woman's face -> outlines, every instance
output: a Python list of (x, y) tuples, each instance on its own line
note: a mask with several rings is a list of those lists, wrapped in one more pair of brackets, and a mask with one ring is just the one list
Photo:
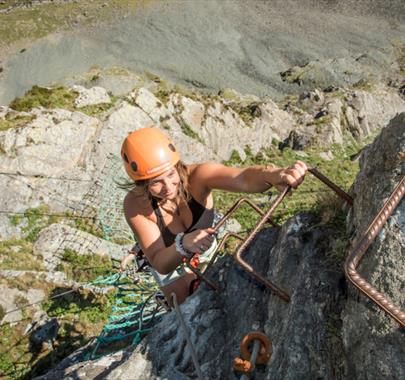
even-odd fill
[(174, 167), (157, 177), (153, 178), (149, 180), (148, 189), (153, 197), (167, 200), (171, 200), (177, 198), (180, 182), (180, 178), (176, 168)]

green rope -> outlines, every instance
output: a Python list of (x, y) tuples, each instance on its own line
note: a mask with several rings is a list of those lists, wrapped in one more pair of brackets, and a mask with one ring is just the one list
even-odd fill
[(111, 352), (111, 343), (124, 342), (133, 336), (132, 341), (127, 344), (137, 346), (144, 336), (152, 331), (152, 325), (154, 320), (158, 320), (166, 311), (159, 311), (157, 305), (150, 305), (157, 288), (156, 283), (149, 277), (144, 276), (139, 282), (131, 282), (126, 274), (120, 273), (105, 277), (100, 276), (96, 280), (92, 281), (91, 285), (106, 285), (114, 286), (117, 290), (114, 299), (114, 303), (112, 307), (112, 311), (107, 320), (100, 335), (96, 338), (96, 342), (93, 350), (90, 354), (90, 359), (95, 359)]

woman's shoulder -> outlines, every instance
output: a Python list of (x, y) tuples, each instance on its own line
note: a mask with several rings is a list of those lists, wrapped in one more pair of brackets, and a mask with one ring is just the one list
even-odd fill
[(204, 183), (205, 180), (211, 177), (216, 176), (221, 173), (224, 167), (225, 169), (224, 165), (216, 163), (217, 162), (202, 162), (204, 163), (193, 164), (195, 165), (190, 165), (189, 172), (189, 178), (193, 180), (198, 182), (202, 181)]
[(189, 170), (189, 180), (190, 190), (192, 194), (194, 199), (196, 199), (199, 203), (204, 204), (206, 203), (206, 198), (211, 194), (211, 189), (207, 185), (207, 177), (208, 179), (212, 170), (212, 165), (216, 164), (212, 162), (203, 162), (205, 163), (200, 163), (192, 165)]
[(185, 166), (187, 167), (189, 176), (198, 176), (204, 173), (205, 171), (210, 170), (211, 167), (216, 165), (216, 163), (212, 162), (202, 162), (204, 163), (199, 163), (187, 165)]
[(150, 203), (146, 200), (144, 196), (138, 195), (132, 192), (128, 192), (124, 199), (123, 206), (125, 215), (128, 216), (142, 215), (149, 218), (153, 210)]

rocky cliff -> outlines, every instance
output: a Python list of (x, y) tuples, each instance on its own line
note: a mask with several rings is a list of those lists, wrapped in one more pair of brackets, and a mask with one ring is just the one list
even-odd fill
[[(259, 273), (275, 282), (290, 294), (291, 301), (286, 303), (259, 284), (236, 264), (231, 254), (221, 258), (210, 273), (210, 278), (220, 284), (221, 290), (216, 292), (204, 285), (180, 308), (190, 333), (204, 378), (211, 379), (235, 379), (239, 376), (232, 369), (233, 358), (239, 356), (239, 345), (243, 335), (252, 330), (263, 331), (273, 342), (273, 352), (270, 364), (256, 368), (255, 379), (314, 378), (356, 378), (360, 379), (403, 378), (405, 373), (403, 341), (404, 333), (401, 327), (347, 282), (342, 268), (349, 246), (340, 244), (344, 236), (349, 236), (352, 242), (359, 238), (396, 185), (404, 176), (405, 112), (393, 119), (361, 156), (360, 171), (351, 190), (355, 204), (344, 220), (324, 224), (313, 214), (301, 213), (288, 220), (281, 228), (269, 228), (262, 230), (245, 252), (244, 257)], [(40, 379), (72, 378), (143, 379), (180, 379), (195, 378), (196, 374), (185, 339), (175, 313), (168, 313), (137, 349), (124, 351), (99, 360), (83, 362), (77, 354)], [(368, 253), (360, 272), (404, 309), (404, 214), (402, 201)]]
[[(117, 280), (117, 265), (134, 241), (122, 214), (123, 191), (119, 186), (126, 178), (119, 155), (121, 142), (130, 131), (154, 125), (170, 135), (187, 163), (211, 160), (239, 166), (273, 163), (285, 167), (299, 159), (317, 168), (351, 194), (355, 202), (351, 210), (310, 174), (292, 197), (286, 197), (273, 217), (280, 226), (262, 229), (243, 254), (247, 262), (289, 294), (290, 303), (280, 299), (237, 266), (233, 257), (238, 242), (229, 242), (215, 266), (207, 274), (221, 288), (216, 292), (204, 285), (181, 307), (204, 379), (235, 379), (241, 377), (231, 368), (242, 338), (251, 330), (263, 331), (273, 343), (272, 356), (268, 365), (256, 367), (254, 379), (349, 378), (366, 379), (405, 378), (402, 328), (348, 282), (343, 272), (344, 260), (404, 173), (405, 84), (404, 1), (254, 1), (147, 1), (0, 1), (0, 162), (0, 377), (59, 379), (127, 378), (134, 379), (187, 379), (197, 375), (183, 332), (174, 311), (152, 319), (155, 327), (142, 341), (117, 339), (135, 330), (129, 324), (110, 331), (109, 343), (99, 351), (97, 345), (112, 321), (123, 322), (114, 312), (122, 306), (120, 293), (131, 290), (137, 302), (157, 290), (148, 276), (134, 274), (134, 267), (125, 273), (124, 285)], [(403, 200), (366, 254), (358, 269), (361, 275), (405, 310)], [(247, 235), (259, 216), (243, 208), (225, 229)], [(215, 206), (223, 213), (244, 194), (214, 192)], [(248, 198), (266, 210), (274, 194), (248, 194)]]
[[(159, 78), (153, 77), (122, 96), (114, 96), (101, 87), (35, 88), (0, 111), (0, 184), (3, 209), (0, 218), (1, 253), (2, 323), (16, 328), (6, 331), (6, 337), (11, 340), (28, 330), (30, 340), (39, 341), (40, 348), (29, 348), (34, 361), (47, 353), (33, 374), (41, 372), (80, 345), (67, 343), (79, 334), (81, 345), (87, 341), (91, 332), (97, 335), (108, 311), (107, 289), (89, 285), (72, 298), (42, 307), (40, 303), (29, 307), (33, 317), (29, 325), (21, 321), (26, 314), (25, 309), (6, 313), (27, 303), (42, 301), (67, 289), (80, 289), (84, 281), (93, 280), (100, 271), (79, 271), (82, 267), (110, 269), (110, 259), (120, 259), (133, 240), (120, 212), (123, 192), (115, 186), (125, 177), (117, 153), (123, 138), (134, 129), (155, 125), (170, 134), (186, 162), (200, 162), (209, 159), (242, 165), (272, 161), (284, 165), (297, 158), (318, 165), (343, 185), (350, 186), (357, 172), (355, 156), (361, 156), (359, 173), (350, 191), (356, 200), (345, 222), (337, 202), (328, 195), (319, 197), (321, 185), (309, 182), (286, 204), (277, 218), (285, 222), (280, 229), (266, 229), (260, 232), (246, 253), (247, 260), (265, 276), (272, 279), (290, 294), (292, 302), (286, 303), (261, 286), (235, 265), (231, 255), (225, 255), (209, 275), (221, 284), (222, 292), (213, 292), (204, 286), (181, 307), (194, 341), (204, 376), (208, 378), (237, 378), (230, 366), (242, 336), (251, 330), (264, 331), (273, 342), (273, 357), (268, 367), (258, 369), (257, 378), (313, 377), (332, 378), (358, 377), (377, 378), (388, 372), (403, 376), (399, 327), (349, 286), (349, 294), (341, 266), (349, 248), (348, 242), (359, 236), (403, 173), (404, 116), (405, 102), (398, 88), (375, 83), (306, 92), (279, 102), (226, 90), (215, 96), (168, 85)], [(194, 370), (174, 313), (166, 315), (140, 347), (121, 351), (98, 360), (84, 361), (86, 349), (78, 350), (44, 378), (94, 378), (98, 376), (152, 378), (164, 375), (172, 379), (194, 377)], [(393, 228), (388, 244), (371, 250), (363, 265), (367, 274), (400, 304), (403, 284), (400, 255), (393, 247), (403, 247), (401, 216), (397, 212), (387, 228)], [(218, 194), (215, 201), (224, 212), (235, 199)], [(252, 228), (251, 216), (241, 218), (243, 227)], [(366, 350), (371, 344), (384, 360), (376, 361), (375, 354)], [(371, 370), (365, 373), (357, 363), (367, 361)], [(373, 144), (358, 152), (366, 142), (378, 135)], [(54, 323), (63, 315), (68, 316), (63, 325)], [(297, 213), (300, 209), (309, 207), (313, 212)], [(256, 197), (255, 201), (266, 204), (267, 200)], [(85, 306), (89, 311), (74, 315)], [(70, 349), (63, 349), (64, 338)], [(380, 255), (387, 248), (390, 255)]]

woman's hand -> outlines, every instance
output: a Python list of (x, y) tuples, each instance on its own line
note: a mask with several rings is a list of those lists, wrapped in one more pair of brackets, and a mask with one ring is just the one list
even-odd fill
[(303, 182), (306, 173), (308, 169), (306, 164), (301, 161), (297, 161), (291, 166), (286, 168), (282, 168), (275, 170), (270, 173), (270, 177), (268, 182), (274, 186), (280, 192), (284, 190), (286, 186), (290, 186), (295, 189)]
[(192, 232), (185, 234), (183, 238), (183, 245), (185, 249), (191, 252), (196, 253), (200, 253), (205, 251), (211, 246), (215, 236), (211, 235), (216, 231), (212, 228), (207, 228), (205, 229), (198, 229)]
[(135, 259), (136, 255), (136, 253), (132, 251), (128, 251), (128, 255), (124, 257), (121, 261), (120, 265), (120, 269), (119, 270), (121, 273), (125, 271), (126, 267)]

